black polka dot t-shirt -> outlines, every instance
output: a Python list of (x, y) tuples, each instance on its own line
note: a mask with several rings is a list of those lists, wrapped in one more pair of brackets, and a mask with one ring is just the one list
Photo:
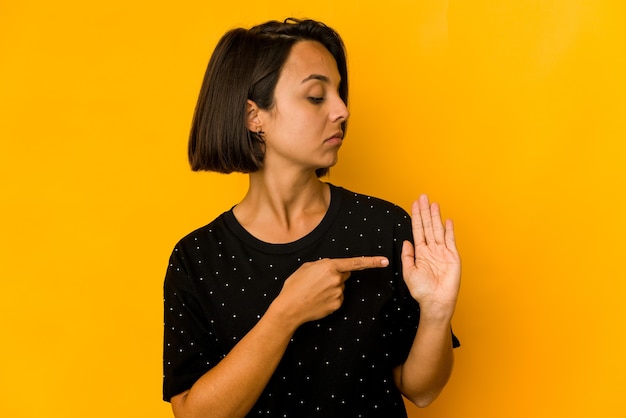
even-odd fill
[(340, 309), (320, 320), (306, 323), (295, 332), (281, 361), (264, 391), (248, 415), (252, 417), (407, 417), (402, 398), (393, 381), (391, 370), (405, 360), (414, 338), (419, 320), (419, 306), (411, 297), (401, 275), (400, 253), (403, 240), (412, 240), (410, 218), (403, 209), (382, 200), (358, 194), (331, 185), (331, 202), (326, 215), (314, 230), (299, 240), (285, 244), (270, 244), (254, 238), (238, 223), (231, 210), (222, 214), (211, 223), (186, 236), (176, 245), (170, 259), (164, 286), (164, 372), (163, 397), (166, 401), (191, 387), (197, 379), (218, 363), (257, 322), (280, 291), (285, 280), (305, 262), (326, 258), (380, 255), (389, 257), (390, 267), (354, 272), (345, 284), (344, 302)]

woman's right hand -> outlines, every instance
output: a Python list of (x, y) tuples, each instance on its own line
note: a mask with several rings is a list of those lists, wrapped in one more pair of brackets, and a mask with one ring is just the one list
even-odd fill
[(387, 258), (380, 256), (325, 259), (305, 263), (286, 280), (280, 293), (272, 304), (274, 308), (278, 309), (284, 320), (289, 320), (294, 329), (306, 322), (320, 319), (339, 309), (343, 302), (344, 283), (349, 277), (352, 271), (386, 267), (389, 263)]

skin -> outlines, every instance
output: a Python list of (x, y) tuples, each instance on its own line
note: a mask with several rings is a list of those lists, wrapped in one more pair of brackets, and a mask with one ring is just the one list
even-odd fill
[[(249, 188), (245, 198), (233, 209), (237, 219), (251, 234), (264, 241), (272, 243), (292, 242), (307, 234), (319, 224), (330, 203), (330, 189), (315, 176), (315, 169), (335, 165), (342, 140), (341, 125), (350, 115), (337, 90), (340, 80), (334, 57), (320, 44), (309, 40), (295, 44), (284, 66), (276, 88), (274, 106), (268, 110), (259, 109), (254, 102), (248, 101), (248, 128), (255, 132), (264, 131), (266, 150), (263, 169), (249, 175)], [(171, 403), (176, 417), (240, 417), (249, 412), (265, 387), (281, 359), (295, 330), (306, 322), (323, 318), (338, 309), (343, 301), (344, 284), (352, 271), (386, 267), (389, 263), (385, 257), (357, 257), (342, 259), (326, 259), (304, 264), (286, 280), (283, 289), (257, 324), (231, 351), (219, 364), (205, 374), (188, 390), (172, 398)], [(460, 283), (460, 261), (455, 242), (452, 222), (442, 223), (438, 205), (430, 203), (424, 194), (412, 206), (414, 246), (407, 242), (403, 244), (402, 261), (403, 275), (411, 294), (421, 305), (420, 325), (407, 360), (393, 371), (396, 385), (403, 394), (419, 406), (426, 406), (440, 393), (451, 373), (453, 360), (450, 327)]]
[(442, 223), (439, 206), (435, 203), (430, 204), (425, 194), (412, 204), (412, 224), (415, 246), (408, 242), (403, 242), (402, 257), (403, 277), (411, 294), (420, 304), (420, 324), (407, 360), (394, 370), (395, 383), (403, 394), (418, 406), (423, 407), (429, 405), (439, 394), (447, 382), (452, 371), (453, 361), (451, 334), (451, 321), (455, 308), (460, 286), (461, 262), (456, 247), (453, 224), (450, 220)]

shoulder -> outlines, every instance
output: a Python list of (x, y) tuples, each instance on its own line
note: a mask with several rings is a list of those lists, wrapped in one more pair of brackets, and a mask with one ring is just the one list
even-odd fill
[(206, 258), (209, 255), (219, 254), (219, 247), (227, 234), (224, 233), (225, 225), (224, 214), (222, 214), (206, 225), (198, 228), (184, 236), (176, 243), (171, 253), (166, 278), (166, 284), (175, 285), (181, 287), (187, 287), (189, 277), (196, 276), (202, 272), (208, 265)]
[(375, 233), (378, 237), (380, 233), (389, 238), (400, 242), (404, 240), (412, 240), (412, 236), (411, 219), (407, 211), (395, 204), (383, 199), (365, 194), (354, 192), (341, 187), (331, 185), (334, 194), (338, 195), (340, 201), (337, 218), (337, 222), (346, 229), (366, 230)]
[(172, 256), (177, 254), (180, 256), (188, 255), (191, 253), (195, 253), (201, 247), (205, 249), (208, 247), (219, 245), (223, 240), (227, 238), (229, 234), (225, 232), (227, 228), (226, 216), (228, 212), (224, 212), (209, 223), (190, 232), (185, 235), (176, 242)]
[(401, 207), (389, 201), (369, 195), (355, 192), (329, 183), (330, 187), (334, 194), (341, 196), (341, 200), (342, 206), (347, 210), (374, 214), (378, 216), (382, 216), (389, 217), (393, 219), (404, 220), (409, 220), (409, 214)]

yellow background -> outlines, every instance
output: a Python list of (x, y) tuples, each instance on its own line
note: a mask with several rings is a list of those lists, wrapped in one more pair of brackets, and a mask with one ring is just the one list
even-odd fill
[(3, 396), (2, 417), (170, 417), (169, 405), (161, 402), (161, 287), (168, 256), (176, 240), (238, 202), (247, 184), (244, 175), (192, 174), (186, 164), (186, 137), (199, 86), (210, 52), (223, 31), (290, 15), (320, 19), (339, 30), (348, 46), (351, 81), (351, 126), (337, 167), (331, 170), (330, 182), (391, 200), (406, 208), (419, 193), (428, 192), (455, 221), (464, 263), (463, 289), (453, 327), (462, 340), (453, 377), (440, 399), (425, 411), (410, 407), (411, 417), (620, 417), (625, 415), (626, 367), (623, 353), (626, 279), (624, 271), (626, 132), (626, 9), (622, 0), (412, 1), (148, 1), (4, 0), (0, 5), (1, 270), (0, 291), (0, 392)]

